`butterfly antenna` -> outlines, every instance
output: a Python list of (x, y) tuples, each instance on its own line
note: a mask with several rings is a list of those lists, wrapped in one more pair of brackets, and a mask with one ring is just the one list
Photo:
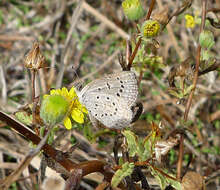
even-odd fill
[(80, 91), (82, 89), (83, 81), (84, 80), (81, 80), (78, 74), (74, 68), (73, 69), (73, 65), (72, 68), (75, 75), (76, 76), (74, 80), (73, 85), (76, 89), (76, 90)]

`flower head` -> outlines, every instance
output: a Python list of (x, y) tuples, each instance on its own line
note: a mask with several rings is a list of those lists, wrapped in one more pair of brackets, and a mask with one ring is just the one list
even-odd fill
[(147, 20), (142, 24), (141, 31), (142, 35), (147, 38), (149, 38), (157, 36), (160, 31), (160, 23), (158, 21), (154, 20)]
[(137, 20), (144, 16), (144, 11), (140, 1), (138, 0), (126, 0), (122, 2), (122, 6), (124, 13), (127, 17), (128, 19), (133, 20)]
[(71, 129), (72, 127), (71, 118), (75, 121), (79, 123), (84, 123), (84, 114), (82, 113), (87, 113), (87, 109), (80, 103), (76, 93), (74, 87), (72, 87), (69, 92), (64, 86), (64, 88), (50, 91), (50, 95), (44, 95), (41, 107), (40, 115), (44, 122), (48, 124), (53, 125), (62, 121), (63, 121), (64, 125), (67, 129)]
[(193, 16), (188, 14), (185, 15), (186, 24), (186, 28), (194, 28), (195, 24), (195, 20)]

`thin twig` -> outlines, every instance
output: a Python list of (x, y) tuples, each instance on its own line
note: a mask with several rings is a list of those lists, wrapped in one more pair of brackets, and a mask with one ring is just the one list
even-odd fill
[(32, 96), (32, 100), (33, 106), (32, 111), (33, 123), (32, 123), (35, 128), (36, 122), (36, 108), (37, 104), (36, 106), (37, 102), (35, 100), (35, 84), (36, 72), (38, 72), (34, 69), (32, 69), (31, 72), (31, 82)]
[(177, 178), (180, 182), (181, 178), (181, 174), (182, 166), (183, 159), (184, 145), (183, 140), (184, 142), (184, 138), (183, 134), (181, 134), (179, 146), (179, 152), (177, 166)]
[(36, 39), (34, 37), (24, 36), (13, 34), (14, 35), (9, 35), (1, 34), (0, 37), (0, 41), (33, 41)]
[[(185, 111), (184, 115), (184, 119), (186, 122), (188, 118), (188, 114), (192, 103), (192, 99), (196, 88), (199, 72), (200, 58), (201, 51), (201, 47), (199, 43), (197, 49), (196, 63), (196, 66), (194, 74), (193, 85), (193, 87), (189, 95), (187, 102)], [(207, 0), (202, 0), (202, 22), (200, 26), (200, 34), (204, 29), (205, 25), (206, 11), (207, 4)]]
[(83, 2), (82, 7), (83, 5), (84, 10), (90, 13), (94, 16), (100, 20), (107, 26), (113, 30), (117, 33), (122, 37), (125, 39), (130, 39), (130, 35), (128, 35), (125, 31), (120, 28), (106, 17), (104, 16), (94, 8), (89, 5), (89, 4), (84, 1)]
[(7, 100), (7, 85), (5, 76), (3, 67), (3, 63), (1, 66), (0, 64), (0, 74), (1, 80), (0, 78), (0, 83), (2, 86), (2, 94), (1, 92), (2, 96), (2, 100), (3, 104), (6, 104)]
[(3, 183), (1, 185), (2, 188), (6, 190), (13, 182), (17, 180), (25, 168), (29, 165), (31, 161), (40, 151), (45, 144), (50, 133), (52, 129), (52, 126), (49, 131), (48, 131), (46, 135), (40, 142), (37, 147), (37, 148), (30, 150), (26, 157), (24, 159), (20, 164), (19, 166), (13, 173), (3, 180)]
[(108, 56), (108, 59), (100, 66), (93, 72), (88, 74), (89, 75), (86, 75), (80, 79), (76, 81), (75, 81), (68, 86), (74, 86), (72, 85), (76, 84), (81, 81), (85, 81), (85, 80), (90, 78), (94, 75), (99, 72), (103, 69), (114, 60), (116, 56), (120, 53), (120, 50), (116, 50), (109, 58)]
[(156, 1), (154, 0), (152, 0), (147, 14), (146, 19), (146, 20), (150, 19), (150, 17), (154, 7)]
[(62, 84), (63, 77), (66, 66), (68, 63), (67, 55), (70, 50), (68, 51), (70, 43), (72, 38), (72, 34), (75, 29), (77, 23), (81, 14), (83, 9), (82, 8), (82, 1), (78, 1), (78, 2), (77, 6), (72, 14), (71, 22), (71, 26), (68, 32), (64, 47), (63, 52), (62, 50), (61, 61), (61, 66), (60, 66), (58, 75), (56, 83), (56, 88), (60, 88)]

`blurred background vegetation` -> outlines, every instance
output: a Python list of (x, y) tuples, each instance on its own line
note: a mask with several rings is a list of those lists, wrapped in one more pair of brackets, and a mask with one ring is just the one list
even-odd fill
[[(138, 30), (144, 21), (144, 17), (136, 21), (131, 21), (124, 15), (120, 0), (105, 1), (105, 0), (88, 1), (66, 0), (35, 0), (31, 1), (25, 0), (0, 0), (0, 110), (12, 114), (27, 107), (31, 102), (31, 75), (28, 69), (24, 68), (24, 56), (31, 48), (34, 41), (39, 41), (41, 52), (45, 57), (46, 62), (44, 68), (40, 69), (36, 77), (36, 96), (41, 98), (44, 94), (48, 94), (50, 89), (66, 87), (70, 89), (73, 85), (80, 85), (84, 86), (89, 82), (106, 74), (117, 72), (121, 70), (119, 62), (121, 54), (125, 55), (126, 41), (130, 36), (131, 44), (133, 50), (140, 36)], [(220, 0), (209, 0), (207, 5), (205, 29), (211, 32), (210, 43), (214, 42), (210, 47), (202, 48), (201, 53), (200, 75), (197, 83), (187, 121), (183, 120), (186, 104), (193, 80), (193, 75), (196, 62), (197, 50), (202, 19), (202, 0), (182, 1), (157, 0), (150, 18), (159, 18), (162, 29), (163, 22), (180, 7), (184, 7), (183, 11), (179, 11), (178, 15), (174, 15), (170, 21), (160, 33), (148, 42), (143, 41), (133, 62), (132, 69), (136, 74), (139, 81), (139, 98), (143, 105), (144, 110), (139, 120), (134, 123), (131, 129), (139, 138), (145, 137), (151, 132), (152, 122), (162, 127), (161, 132), (165, 139), (174, 129), (184, 129), (186, 134), (184, 143), (183, 170), (195, 171), (206, 178), (207, 189), (216, 189), (220, 187), (219, 173), (220, 157), (220, 85), (219, 56), (220, 42), (219, 37), (220, 33), (219, 26)], [(112, 151), (116, 132), (101, 128), (93, 128), (87, 118), (86, 124), (74, 124), (72, 131), (67, 131), (61, 125), (56, 134), (65, 134), (65, 138), (60, 138), (56, 148), (66, 152), (74, 144), (78, 143), (72, 156), (73, 161), (78, 162), (96, 159), (107, 160), (113, 164)], [(29, 142), (7, 127), (4, 123), (0, 121), (0, 178), (4, 178), (12, 172), (30, 148)], [(34, 174), (39, 170), (40, 161), (39, 157), (33, 160), (29, 169), (25, 170), (19, 180), (12, 185), (9, 189), (37, 189), (37, 183)], [(162, 166), (175, 173), (178, 156), (178, 148), (174, 147), (162, 160)], [(103, 179), (99, 173), (94, 173), (82, 179), (79, 189), (95, 189)], [(154, 177), (148, 173), (146, 177), (152, 189), (160, 189)], [(141, 0), (145, 16), (150, 6), (151, 0)], [(201, 73), (214, 65), (211, 72)], [(186, 81), (182, 87), (181, 79)]]

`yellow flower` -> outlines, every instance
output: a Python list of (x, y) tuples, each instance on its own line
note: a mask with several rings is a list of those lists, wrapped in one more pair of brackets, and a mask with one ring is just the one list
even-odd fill
[(189, 28), (194, 28), (195, 24), (195, 20), (193, 16), (188, 14), (186, 14), (185, 17), (186, 23), (186, 27)]
[[(71, 129), (72, 127), (71, 118), (77, 122), (80, 123), (84, 123), (84, 114), (82, 113), (88, 113), (87, 109), (80, 103), (77, 95), (73, 86), (70, 90), (69, 92), (64, 86), (62, 89), (52, 90), (50, 91), (50, 95), (44, 95), (44, 99), (43, 101), (47, 99), (48, 97), (61, 96), (68, 102), (68, 109), (63, 109), (64, 111), (62, 112), (66, 112), (63, 118), (62, 119), (64, 125), (67, 129)], [(62, 106), (62, 104), (58, 104), (56, 101), (56, 106)], [(42, 116), (44, 116), (45, 112), (46, 111), (42, 111)], [(56, 114), (53, 114), (53, 119), (56, 115), (56, 118), (58, 114), (54, 115)], [(54, 110), (54, 113), (56, 113), (57, 110)], [(55, 107), (51, 107), (55, 109), (57, 108)], [(64, 101), (59, 101), (62, 102)], [(59, 113), (62, 114), (64, 113)], [(43, 106), (43, 103), (42, 104)]]

